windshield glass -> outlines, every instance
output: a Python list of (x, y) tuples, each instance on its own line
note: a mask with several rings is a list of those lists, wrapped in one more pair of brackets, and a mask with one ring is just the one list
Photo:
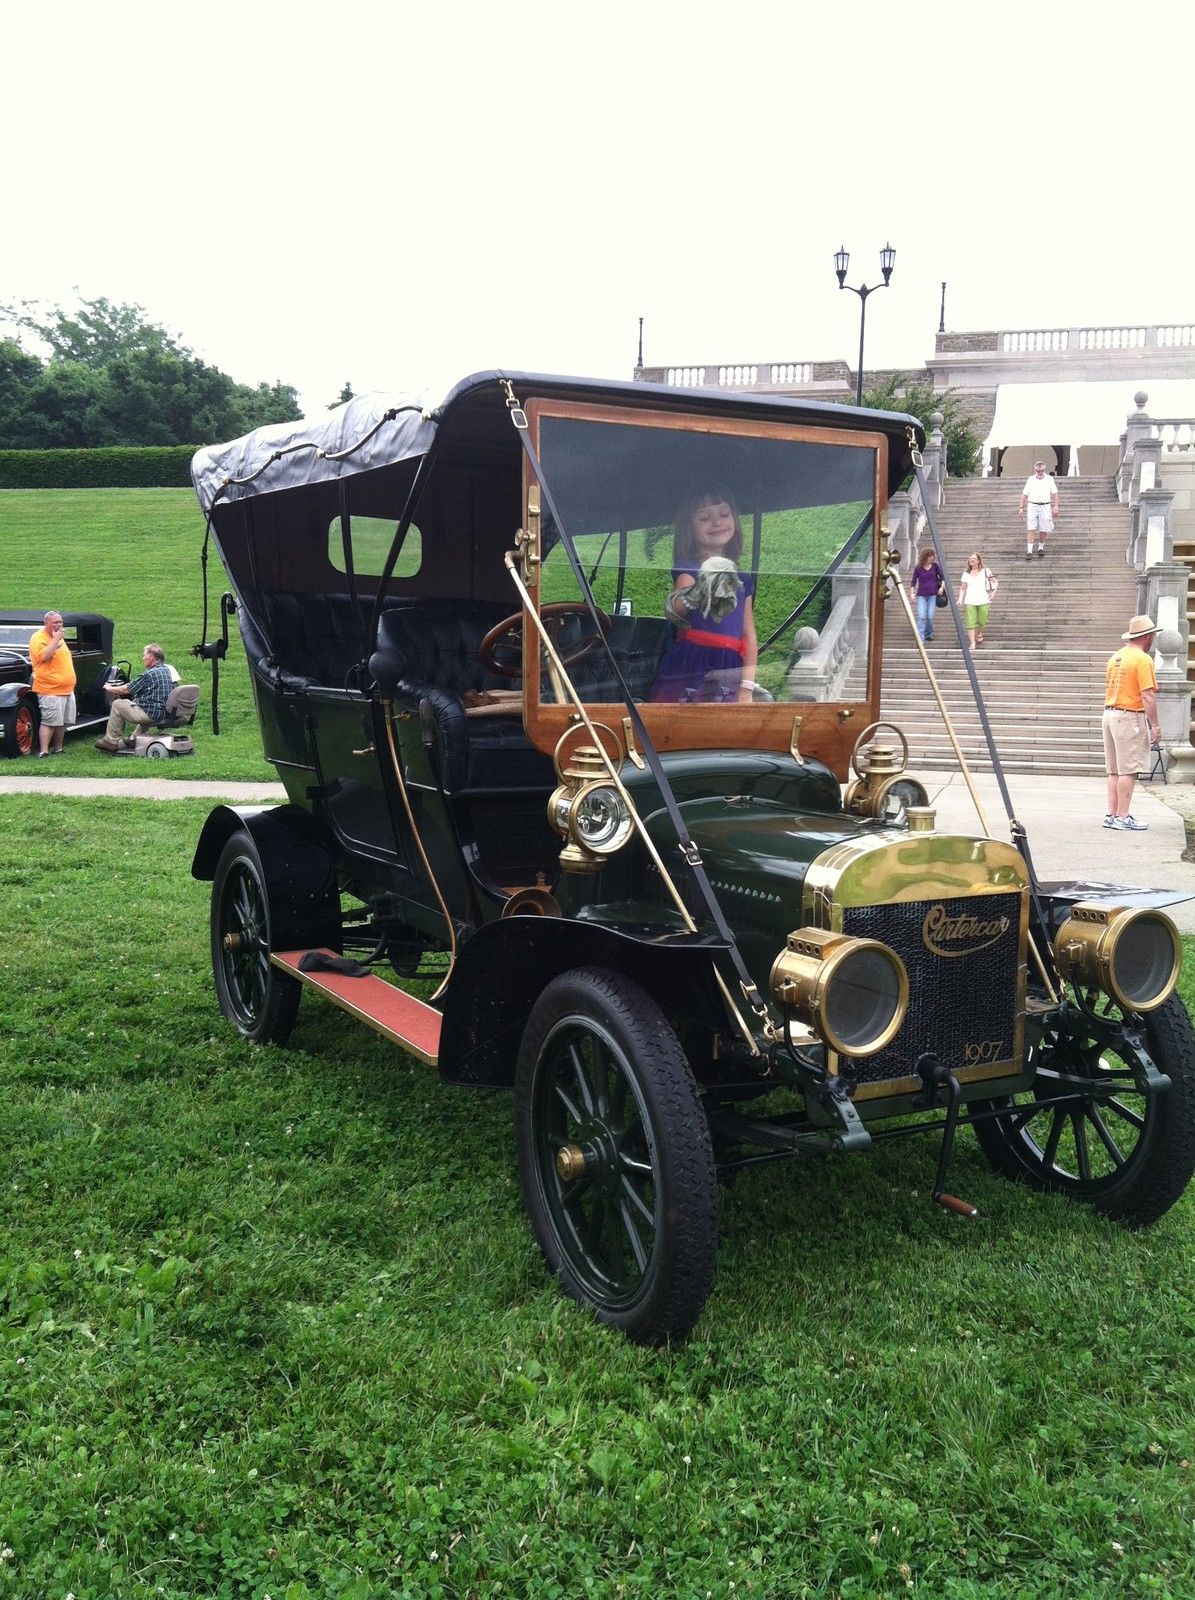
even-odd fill
[[(633, 422), (541, 415), (539, 444), (545, 477), (599, 606), (612, 617), (609, 642), (637, 701), (664, 705), (865, 700), (876, 461), (875, 443), (830, 435), (795, 440), (769, 424), (752, 424), (753, 432), (696, 430), (692, 419)], [(540, 604), (580, 601), (580, 588), (552, 518), (544, 517)], [(590, 703), (620, 699), (604, 651), (591, 648), (569, 666), (578, 690)], [(564, 657), (585, 650), (587, 623), (565, 617), (559, 634)], [(564, 697), (549, 673), (541, 691), (545, 703)]]

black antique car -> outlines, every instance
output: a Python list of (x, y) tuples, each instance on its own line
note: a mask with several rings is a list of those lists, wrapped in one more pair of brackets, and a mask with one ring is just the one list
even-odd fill
[(1026, 842), (942, 832), (898, 732), (877, 724), (884, 614), (908, 605), (885, 540), (887, 499), (917, 464), (920, 433), (911, 418), (786, 399), (486, 372), (462, 381), (440, 404), (374, 398), (197, 454), (193, 479), (235, 594), (266, 753), (288, 790), (284, 806), (211, 812), (192, 869), (211, 884), (211, 954), (220, 1008), (246, 1040), (284, 1044), (308, 986), (463, 1085), (511, 1086), (523, 1194), (539, 1244), (567, 1292), (638, 1341), (683, 1336), (698, 1316), (713, 1282), (720, 1180), (749, 1164), (864, 1149), (879, 1140), (927, 1133), (937, 1141), (932, 1196), (950, 1211), (973, 1211), (944, 1187), (956, 1127), (967, 1124), (1000, 1174), (1081, 1200), (1134, 1226), (1154, 1221), (1178, 1199), (1195, 1167), (1195, 1042), (1176, 988), (1182, 946), (1159, 893), (1036, 881)]
[[(30, 755), (36, 747), (40, 719), (38, 699), (31, 687), (29, 644), (34, 633), (43, 626), (44, 612), (15, 610), (0, 612), (0, 756), (13, 757)], [(110, 709), (102, 687), (112, 667), (113, 621), (104, 615), (78, 612), (63, 612), (64, 636), (71, 653), (77, 677), (76, 696), (77, 719), (70, 732), (84, 731), (106, 723)]]

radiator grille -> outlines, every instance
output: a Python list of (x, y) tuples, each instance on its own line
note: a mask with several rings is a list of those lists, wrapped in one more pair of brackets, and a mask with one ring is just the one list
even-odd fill
[[(1020, 952), (1021, 895), (1005, 894), (911, 903), (892, 903), (844, 908), (842, 927), (846, 934), (877, 939), (892, 948), (904, 962), (910, 979), (907, 1019), (889, 1046), (874, 1056), (844, 1064), (844, 1073), (860, 1085), (916, 1077), (916, 1061), (923, 1052), (931, 1051), (952, 1071), (1011, 1060), (1015, 1050)], [(965, 955), (940, 956), (928, 948), (922, 933), (927, 913), (938, 904), (952, 917), (973, 917), (986, 923), (1006, 916), (1009, 928), (999, 938)]]

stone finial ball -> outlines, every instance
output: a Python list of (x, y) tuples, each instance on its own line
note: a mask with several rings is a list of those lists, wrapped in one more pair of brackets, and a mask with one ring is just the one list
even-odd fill
[(803, 652), (811, 650), (816, 647), (819, 642), (819, 634), (816, 628), (806, 625), (797, 629), (794, 635), (794, 647), (799, 651)]
[(1156, 647), (1159, 654), (1169, 657), (1175, 655), (1180, 651), (1182, 644), (1181, 634), (1176, 630), (1171, 628), (1167, 628), (1159, 631), (1156, 637)]
[(1149, 398), (1147, 392), (1139, 389), (1134, 395), (1134, 404), (1140, 409), (1144, 408)]
[(944, 420), (944, 414), (939, 411), (934, 411), (931, 415), (931, 422), (935, 430), (941, 430)]

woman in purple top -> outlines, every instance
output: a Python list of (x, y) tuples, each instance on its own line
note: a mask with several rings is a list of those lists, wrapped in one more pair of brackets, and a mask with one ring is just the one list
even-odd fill
[(743, 534), (734, 499), (720, 488), (695, 492), (680, 505), (675, 524), (672, 575), (674, 586), (665, 610), (678, 631), (661, 664), (651, 695), (652, 702), (683, 702), (723, 700), (735, 703), (751, 703), (754, 694), (758, 647), (752, 607), (753, 577), (735, 572), (732, 580), (738, 591), (732, 611), (716, 618), (701, 608), (690, 592), (697, 584), (702, 564), (710, 557), (723, 557), (736, 564), (743, 550)]
[(945, 577), (936, 559), (933, 548), (926, 548), (921, 551), (917, 566), (914, 570), (910, 587), (915, 609), (918, 631), (922, 639), (927, 642), (933, 639), (937, 595), (945, 592)]

